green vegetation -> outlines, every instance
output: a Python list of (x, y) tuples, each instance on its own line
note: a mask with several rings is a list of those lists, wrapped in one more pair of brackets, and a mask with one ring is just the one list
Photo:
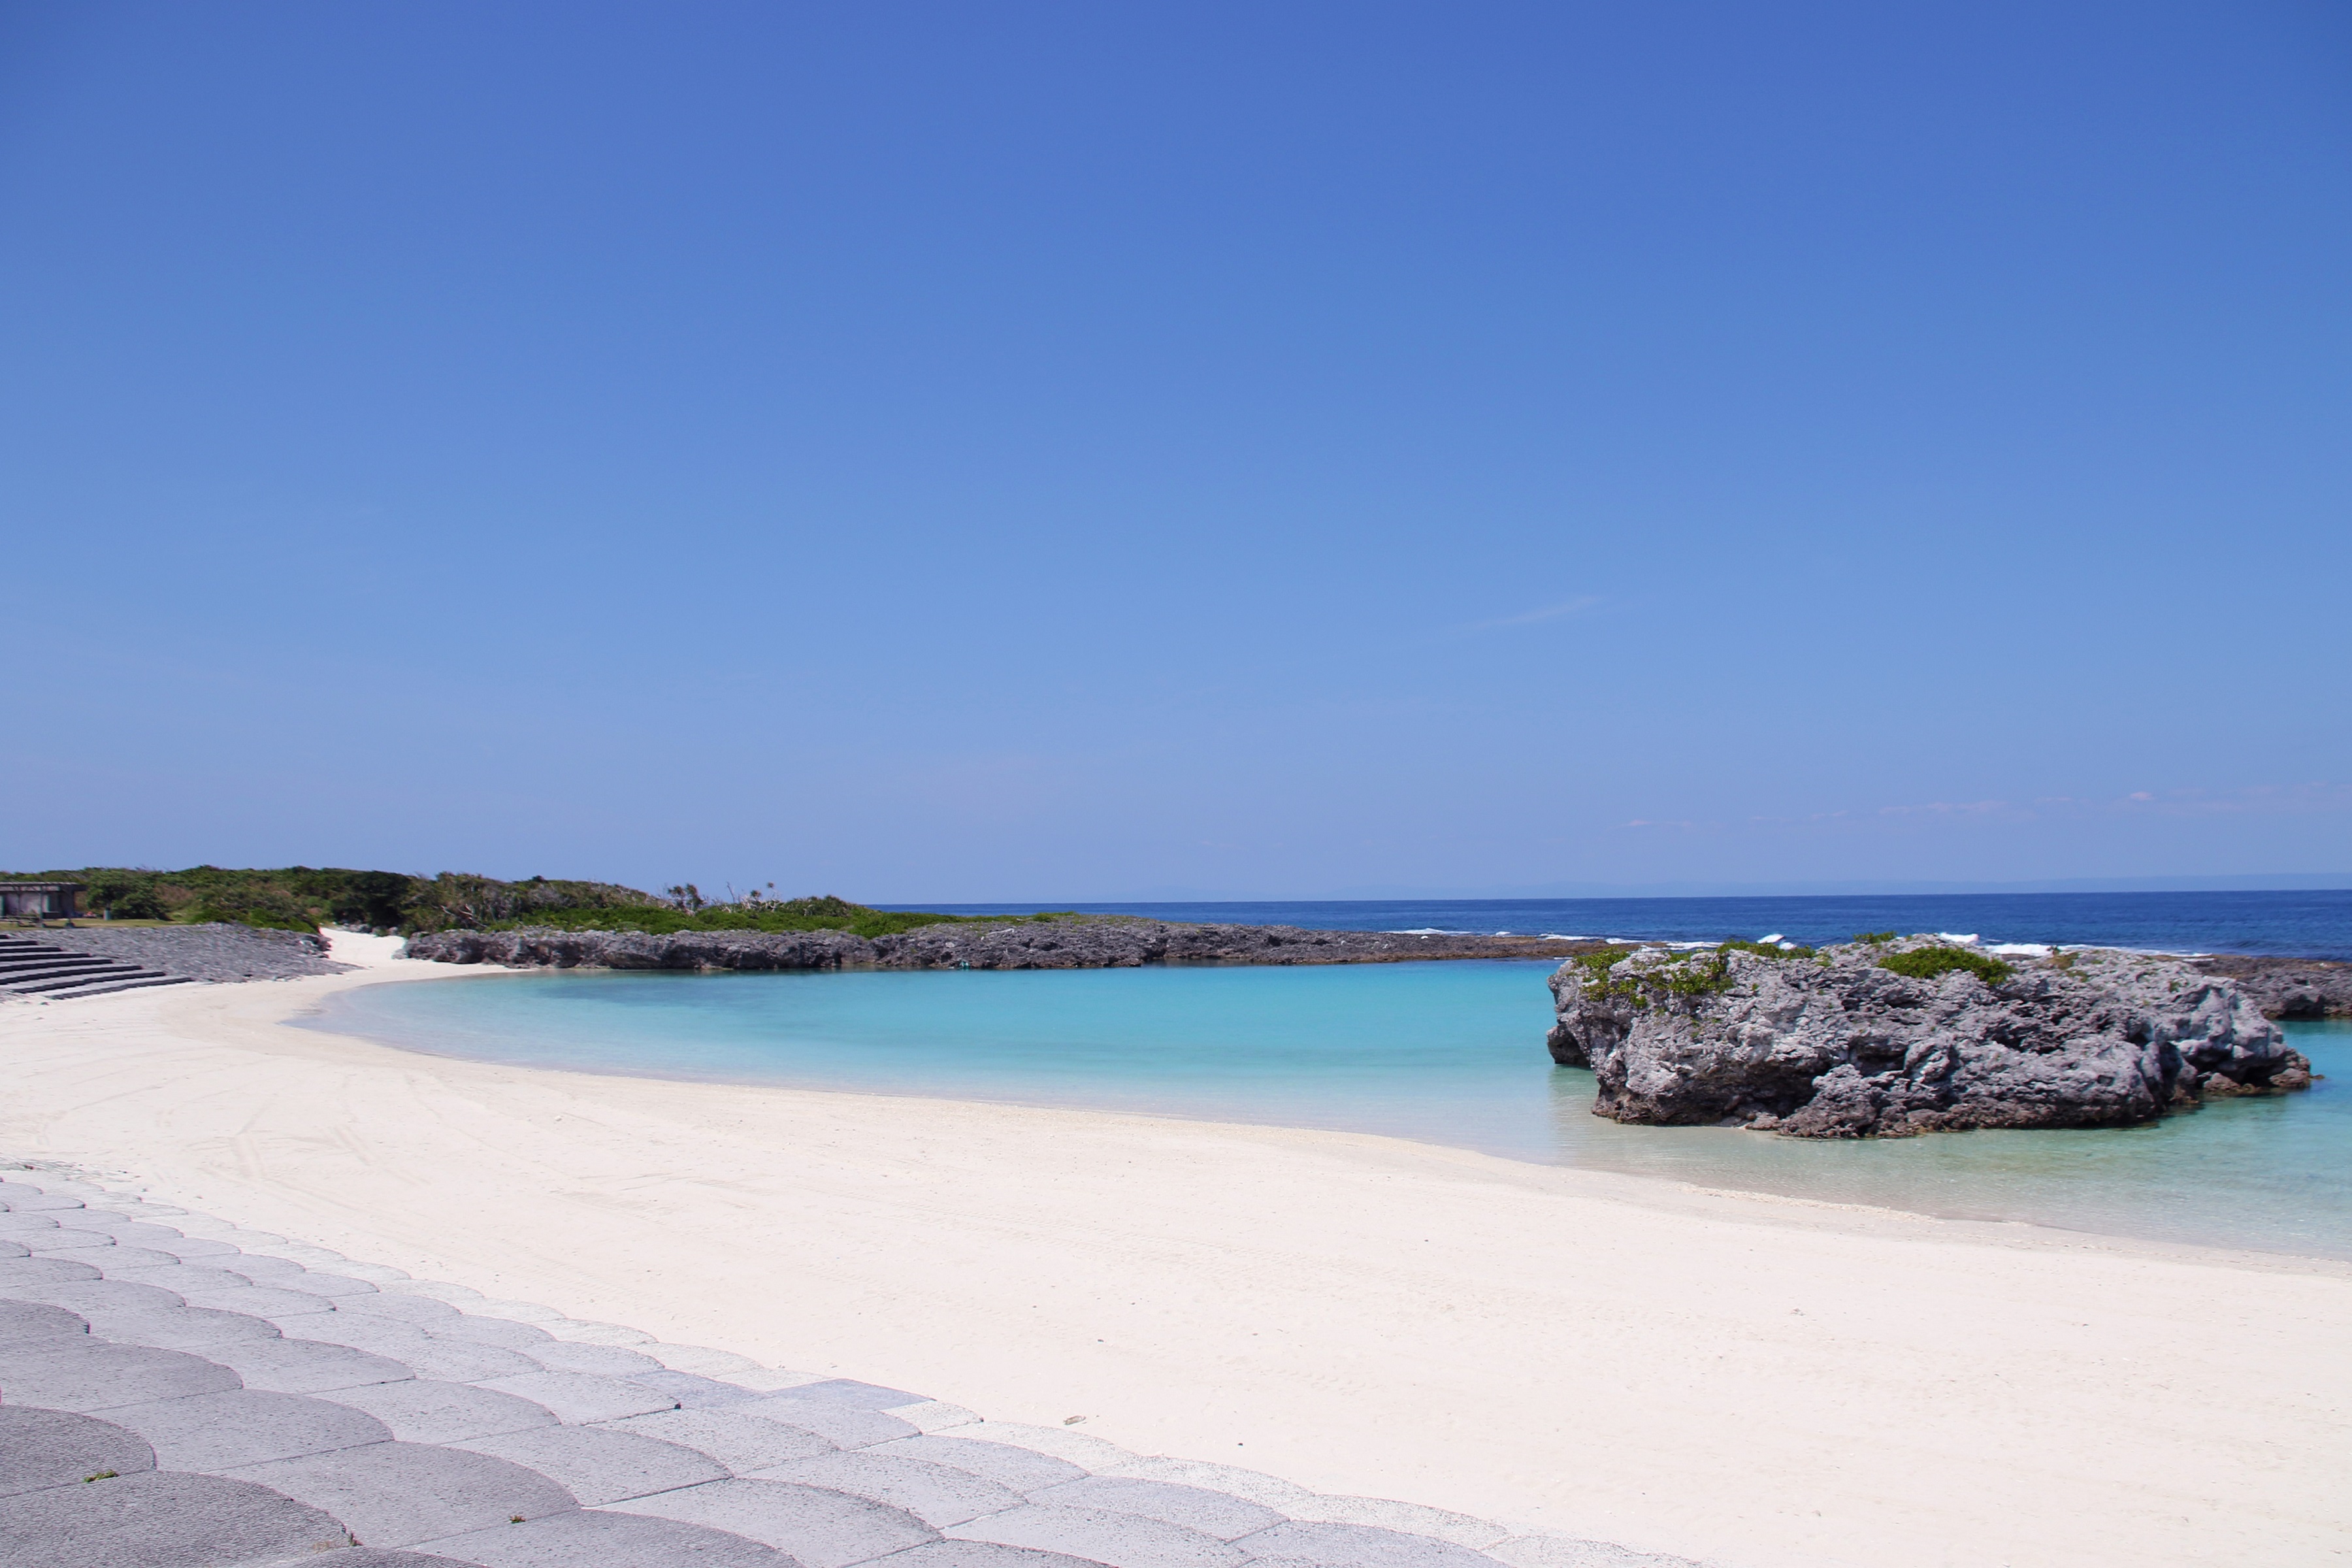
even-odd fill
[(398, 872), (339, 868), (236, 869), (203, 866), (174, 871), (115, 867), (0, 874), (0, 879), (68, 880), (83, 884), (85, 918), (195, 922), (223, 921), (268, 929), (313, 931), (330, 924), (404, 933), (537, 925), (566, 930), (634, 931), (662, 934), (690, 931), (847, 931), (866, 938), (940, 923), (997, 923), (1022, 919), (1040, 922), (1078, 918), (1074, 911), (1046, 911), (1024, 917), (964, 917), (926, 912), (880, 910), (830, 896), (778, 900), (757, 893), (719, 900), (707, 899), (691, 883), (672, 887), (665, 897), (614, 884), (535, 877), (513, 883), (475, 874), (444, 872), (429, 879)]
[(1817, 951), (1811, 946), (1797, 944), (1784, 947), (1775, 943), (1762, 943), (1735, 939), (1720, 944), (1719, 952), (1739, 951), (1771, 959), (1785, 960), (1813, 958)]
[(1720, 947), (1712, 952), (1690, 955), (1655, 972), (1669, 994), (1678, 996), (1703, 995), (1727, 989), (1733, 980), (1727, 952)]
[(1884, 945), (1897, 939), (1898, 932), (1889, 931), (1856, 933), (1853, 939), (1854, 942), (1874, 945)]
[(1638, 950), (1619, 945), (1573, 956), (1570, 961), (1585, 971), (1584, 988), (1592, 995), (1613, 995), (1628, 1000), (1638, 1010), (1666, 997), (1694, 997), (1728, 990), (1736, 977), (1729, 956), (1736, 952), (1780, 962), (1818, 958), (1817, 949), (1800, 944), (1790, 947), (1734, 939), (1709, 950), (1691, 952), (1618, 975), (1611, 973), (1616, 963)]
[(623, 931), (670, 934), (685, 931), (746, 931), (774, 932), (839, 930), (867, 939), (942, 923), (1003, 923), (1021, 920), (1041, 923), (1077, 918), (1075, 911), (1046, 911), (1026, 916), (959, 916), (923, 911), (885, 911), (829, 896), (781, 900), (753, 900), (691, 908), (666, 907), (546, 911), (493, 923), (493, 930), (530, 924), (571, 931)]
[(1974, 950), (1950, 946), (1931, 946), (1893, 954), (1880, 961), (1879, 967), (1911, 978), (1927, 980), (1955, 971), (1968, 971), (1990, 986), (2004, 981), (2013, 973), (2011, 966), (1996, 957)]

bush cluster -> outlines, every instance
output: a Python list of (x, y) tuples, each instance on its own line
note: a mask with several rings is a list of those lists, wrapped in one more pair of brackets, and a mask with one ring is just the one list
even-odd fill
[[(68, 880), (84, 884), (83, 908), (99, 919), (225, 922), (313, 932), (329, 924), (405, 934), (456, 929), (497, 929), (524, 925), (666, 933), (694, 930), (798, 931), (838, 928), (869, 937), (978, 917), (879, 910), (833, 896), (782, 900), (749, 897), (737, 902), (711, 902), (688, 885), (672, 900), (619, 885), (536, 877), (514, 883), (475, 874), (446, 872), (428, 878), (391, 871), (302, 868), (236, 869), (203, 866), (179, 870), (98, 867), (26, 874), (24, 879)], [(1072, 911), (1049, 911), (1025, 917), (1040, 922), (1072, 917)]]
[(1891, 955), (1880, 961), (1879, 967), (1915, 979), (1929, 980), (1954, 971), (1968, 971), (1989, 985), (1997, 984), (2012, 975), (2012, 967), (1999, 958), (1975, 950), (1946, 945), (1919, 948)]

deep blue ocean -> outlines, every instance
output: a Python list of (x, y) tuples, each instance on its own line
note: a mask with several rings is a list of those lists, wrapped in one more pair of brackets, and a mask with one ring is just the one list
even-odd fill
[(2352, 959), (2352, 889), (2224, 892), (2016, 893), (1916, 895), (1456, 900), (1265, 901), (1188, 903), (921, 905), (949, 913), (1026, 913), (1048, 908), (1139, 915), (1168, 921), (1286, 925), (1330, 930), (1428, 930), (1695, 941), (1779, 934), (1811, 945), (1847, 940), (1857, 932), (1887, 930), (1977, 934), (1986, 942), (2056, 942), (2179, 952), (2245, 952)]

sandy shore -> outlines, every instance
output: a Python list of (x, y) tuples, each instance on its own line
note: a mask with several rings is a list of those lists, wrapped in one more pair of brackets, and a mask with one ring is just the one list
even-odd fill
[(1391, 1497), (1751, 1568), (1789, 1564), (2320, 1563), (2352, 1558), (2341, 1460), (2352, 1448), (2352, 1268), (1839, 1209), (1523, 1164), (1392, 1140), (978, 1104), (594, 1077), (446, 1061), (282, 1025), (332, 989), (405, 976), (493, 985), (500, 977), (390, 960), (390, 943), (342, 939), (371, 968), (356, 975), (0, 1006), (0, 1152), (131, 1174), (157, 1196), (425, 1275), (761, 1358), (918, 1389), (1007, 1420), (1063, 1422), (1136, 1448), (1261, 1468), (1323, 1490)]

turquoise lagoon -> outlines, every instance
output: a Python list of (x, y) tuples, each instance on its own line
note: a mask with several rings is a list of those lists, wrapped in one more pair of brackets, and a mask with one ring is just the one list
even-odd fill
[(1521, 1160), (1648, 1175), (1709, 1186), (2209, 1245), (2352, 1259), (2352, 1026), (2339, 1022), (2288, 1026), (2325, 1079), (2305, 1095), (2224, 1101), (2140, 1129), (2093, 1131), (1982, 1131), (1883, 1142), (1808, 1142), (1722, 1129), (1624, 1127), (1591, 1115), (1591, 1075), (1550, 1065), (1543, 1043), (1550, 1020), (1546, 964), (1467, 962), (1299, 968), (1178, 966), (1099, 971), (796, 973), (529, 973), (444, 983), (370, 985), (334, 995), (309, 1024), (408, 1048), (486, 1061), (613, 1073), (1094, 1109), (1391, 1135)]

